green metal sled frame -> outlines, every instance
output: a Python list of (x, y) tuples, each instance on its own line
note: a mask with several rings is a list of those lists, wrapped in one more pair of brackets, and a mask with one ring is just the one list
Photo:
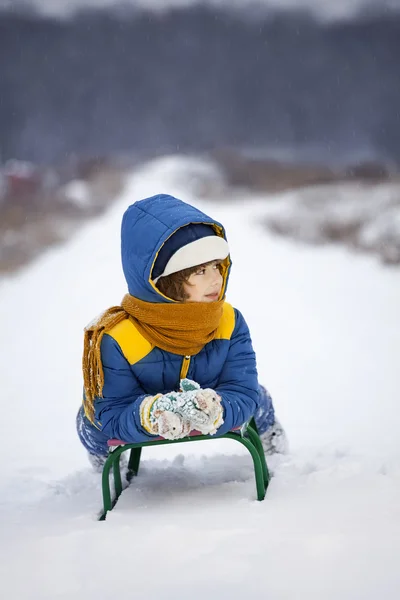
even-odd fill
[[(229, 439), (238, 441), (246, 447), (252, 456), (254, 467), (258, 502), (264, 500), (270, 477), (261, 441), (255, 427), (254, 420), (247, 427), (244, 433), (239, 432), (229, 432), (217, 438), (207, 435), (196, 435), (173, 441), (162, 439), (141, 443), (128, 443), (116, 446), (111, 450), (103, 468), (102, 477), (103, 511), (99, 517), (100, 521), (105, 520), (107, 513), (113, 509), (123, 491), (120, 467), (120, 457), (123, 452), (130, 450), (127, 479), (130, 483), (133, 476), (138, 476), (142, 447), (152, 446), (219, 439)], [(110, 473), (113, 469), (115, 495), (113, 500), (110, 485)]]

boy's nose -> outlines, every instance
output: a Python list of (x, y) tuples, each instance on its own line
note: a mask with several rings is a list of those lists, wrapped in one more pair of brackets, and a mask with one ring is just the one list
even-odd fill
[(219, 284), (219, 283), (222, 278), (222, 277), (219, 271), (214, 271), (212, 275), (212, 281), (213, 285)]

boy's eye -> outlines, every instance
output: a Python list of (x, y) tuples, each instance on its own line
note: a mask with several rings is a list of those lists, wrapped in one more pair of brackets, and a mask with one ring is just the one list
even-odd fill
[[(217, 269), (219, 270), (221, 263), (222, 262), (218, 262), (208, 266), (213, 269)], [(203, 275), (206, 271), (206, 267), (204, 267), (195, 272), (196, 275)]]

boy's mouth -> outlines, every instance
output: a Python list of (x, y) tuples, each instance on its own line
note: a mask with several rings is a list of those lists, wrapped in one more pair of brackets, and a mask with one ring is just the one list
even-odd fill
[(220, 292), (213, 292), (215, 293), (208, 294), (204, 297), (211, 299), (212, 300), (217, 300), (219, 298)]

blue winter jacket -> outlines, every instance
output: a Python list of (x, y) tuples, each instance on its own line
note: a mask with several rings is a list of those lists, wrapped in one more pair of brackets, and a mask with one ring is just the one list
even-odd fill
[[(221, 435), (249, 420), (258, 409), (259, 393), (255, 355), (247, 325), (241, 313), (225, 302), (224, 312), (215, 339), (205, 345), (199, 353), (194, 356), (187, 357), (162, 350), (146, 341), (129, 317), (104, 334), (101, 346), (101, 354), (104, 373), (103, 397), (95, 399), (95, 416), (93, 434), (100, 441), (116, 438), (129, 442), (142, 442), (154, 438), (141, 426), (139, 410), (141, 402), (145, 396), (178, 390), (180, 379), (185, 376), (199, 383), (202, 388), (212, 388), (221, 396), (224, 413), (224, 422), (217, 434)], [(160, 293), (150, 279), (151, 271), (160, 247), (177, 229), (191, 223), (204, 223), (212, 225), (219, 234), (225, 236), (224, 227), (197, 209), (171, 196), (159, 195), (137, 202), (128, 208), (123, 217), (121, 237), (122, 265), (130, 294), (144, 301), (158, 303), (171, 301)], [(224, 279), (225, 293), (230, 265)]]

